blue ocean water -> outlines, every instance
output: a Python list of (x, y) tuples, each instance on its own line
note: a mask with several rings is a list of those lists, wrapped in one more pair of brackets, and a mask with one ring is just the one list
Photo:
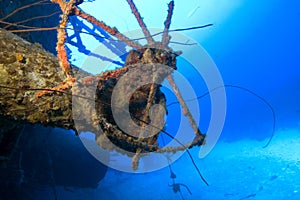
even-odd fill
[[(184, 37), (180, 41), (170, 40), (184, 44), (174, 44), (176, 50), (180, 50), (192, 42), (196, 42), (213, 62), (218, 70), (224, 84), (223, 88), (226, 93), (226, 115), (223, 128), (212, 149), (203, 157), (199, 156), (202, 149), (195, 147), (189, 150), (193, 160), (186, 151), (173, 162), (160, 169), (142, 173), (127, 172), (106, 166), (94, 158), (84, 147), (80, 140), (72, 132), (38, 127), (25, 129), (26, 134), (36, 135), (32, 146), (40, 150), (26, 149), (26, 141), (23, 141), (25, 158), (27, 152), (33, 151), (39, 157), (45, 157), (37, 162), (32, 161), (23, 168), (31, 168), (22, 177), (37, 184), (23, 184), (30, 188), (32, 199), (187, 199), (201, 199), (206, 200), (233, 199), (300, 199), (300, 72), (299, 68), (300, 58), (300, 2), (296, 0), (284, 1), (280, 0), (266, 1), (255, 0), (249, 1), (230, 0), (216, 1), (202, 1), (192, 0), (188, 2), (176, 1), (170, 30), (193, 27), (213, 23), (209, 28), (179, 31)], [(114, 68), (120, 68), (124, 63), (129, 47), (112, 41), (82, 33), (83, 31), (105, 37), (110, 37), (105, 31), (73, 16), (69, 27), (79, 30), (79, 32), (68, 30), (68, 48), (70, 60), (73, 64), (95, 74), (104, 69), (94, 69), (99, 63)], [(177, 58), (177, 70), (191, 85), (197, 99), (189, 92), (183, 97), (187, 100), (192, 99), (188, 104), (195, 115), (199, 115), (199, 129), (206, 133), (212, 120), (212, 100), (209, 96), (219, 91), (211, 91), (200, 72), (185, 55), (191, 55), (197, 61), (208, 57), (199, 57), (192, 45), (190, 49)], [(139, 27), (126, 1), (112, 0), (110, 1), (87, 1), (79, 5), (83, 10), (110, 25), (116, 27), (123, 33), (127, 32), (130, 38), (140, 38), (138, 31)], [(154, 33), (163, 28), (169, 1), (135, 1), (137, 6), (148, 28), (153, 28)], [(171, 104), (177, 100), (173, 92), (165, 87), (164, 91), (167, 99), (168, 111), (165, 130), (175, 135), (184, 117), (178, 104)], [(113, 162), (120, 157), (113, 152), (105, 160)], [(89, 58), (98, 60), (94, 67), (85, 64)], [(195, 165), (199, 168), (209, 186), (201, 180)], [(160, 143), (172, 141), (167, 137), (159, 138)], [(184, 126), (183, 132), (192, 132), (191, 127)], [(47, 145), (40, 149), (39, 141), (46, 141)], [(147, 169), (147, 162), (141, 161), (141, 168)], [(45, 177), (36, 178), (35, 174), (43, 174)], [(180, 79), (175, 75), (175, 80), (181, 85)], [(165, 154), (165, 161), (173, 154)], [(182, 94), (188, 88), (181, 86)], [(263, 148), (271, 138), (270, 144)], [(207, 79), (214, 80), (214, 75)], [(40, 136), (41, 131), (47, 133)], [(208, 95), (201, 97), (209, 91)]]

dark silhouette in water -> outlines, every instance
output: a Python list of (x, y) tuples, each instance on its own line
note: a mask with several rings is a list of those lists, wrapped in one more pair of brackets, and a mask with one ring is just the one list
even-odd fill
[(86, 149), (79, 138), (69, 131), (59, 129), (47, 128), (38, 126), (26, 125), (21, 136), (18, 146), (11, 160), (6, 168), (2, 168), (0, 172), (1, 179), (0, 183), (1, 187), (0, 191), (1, 197), (8, 199), (29, 199), (33, 198), (36, 190), (40, 188), (47, 188), (53, 190), (53, 195), (56, 196), (56, 186), (62, 186), (66, 188), (97, 188), (98, 184), (104, 177), (107, 171), (107, 167), (94, 158)]

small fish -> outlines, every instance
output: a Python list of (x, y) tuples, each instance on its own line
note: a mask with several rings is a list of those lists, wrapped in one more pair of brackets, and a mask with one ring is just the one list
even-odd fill
[(69, 187), (65, 186), (63, 187), (65, 191), (74, 193), (75, 191), (75, 190)]
[(198, 6), (192, 10), (188, 13), (187, 18), (190, 18), (193, 14), (194, 16), (194, 13), (201, 7), (199, 6)]
[(278, 176), (276, 175), (274, 175), (270, 177), (269, 181), (272, 181), (278, 178)]
[(256, 194), (254, 193), (252, 194), (250, 194), (246, 196), (239, 199), (239, 200), (243, 200), (251, 198), (256, 196)]

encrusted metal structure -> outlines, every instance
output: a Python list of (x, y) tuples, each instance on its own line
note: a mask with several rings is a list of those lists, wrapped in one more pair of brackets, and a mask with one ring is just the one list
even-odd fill
[[(0, 115), (2, 119), (13, 121), (20, 123), (28, 122), (60, 127), (67, 129), (73, 129), (79, 132), (83, 130), (95, 132), (98, 144), (103, 148), (109, 150), (116, 150), (112, 144), (126, 151), (135, 154), (132, 158), (132, 168), (137, 170), (140, 153), (157, 152), (174, 152), (204, 144), (205, 136), (199, 129), (180, 93), (172, 76), (172, 71), (177, 69), (176, 58), (181, 52), (175, 52), (169, 47), (170, 37), (169, 32), (174, 6), (174, 0), (168, 4), (168, 10), (161, 41), (154, 41), (139, 12), (132, 0), (127, 1), (141, 28), (148, 43), (143, 46), (137, 42), (132, 40), (121, 33), (116, 29), (109, 26), (86, 13), (77, 7), (80, 1), (72, 0), (68, 1), (62, 0), (51, 0), (60, 6), (62, 13), (57, 35), (58, 39), (56, 48), (58, 61), (53, 56), (42, 50), (39, 46), (27, 43), (2, 30), (0, 35), (1, 39), (0, 46), (7, 49), (0, 54), (0, 96)], [(66, 40), (66, 26), (71, 15), (76, 15), (101, 28), (112, 36), (125, 43), (132, 48), (127, 57), (125, 65), (120, 69), (104, 72), (98, 75), (91, 75), (71, 66), (68, 60), (65, 46)], [(157, 115), (154, 119), (150, 117), (150, 108), (154, 105), (161, 105), (160, 109), (166, 110), (166, 99), (160, 88), (160, 84), (164, 79), (168, 80), (182, 108), (183, 113), (189, 120), (195, 134), (195, 139), (186, 145), (179, 142), (177, 147), (160, 148), (157, 139), (161, 133), (165, 133), (162, 126), (155, 126), (165, 120), (163, 115)], [(149, 77), (154, 82), (142, 86), (133, 93), (128, 102), (131, 119), (143, 130), (137, 135), (132, 135), (121, 130), (112, 113), (112, 104), (111, 99), (114, 88), (120, 79), (129, 72), (136, 73), (136, 79), (128, 78), (126, 85), (122, 89), (125, 93), (131, 89), (131, 82), (138, 83), (141, 76)], [(88, 118), (93, 122), (76, 130), (71, 112), (77, 112), (72, 109), (72, 95), (79, 84), (82, 89), (92, 84), (97, 84), (96, 99), (80, 96), (84, 110), (81, 110), (83, 118)], [(90, 101), (96, 101), (96, 113), (92, 112), (89, 106)], [(148, 135), (146, 126), (152, 127), (154, 134)], [(143, 73), (133, 71), (142, 67)], [(115, 106), (122, 106), (125, 102), (120, 101)], [(12, 44), (8, 41), (12, 39), (16, 41)], [(168, 68), (162, 68), (158, 66), (168, 66)], [(96, 132), (103, 129), (103, 133)], [(7, 133), (8, 129), (2, 130)], [(20, 47), (24, 46), (24, 51)], [(79, 78), (76, 74), (81, 74)]]

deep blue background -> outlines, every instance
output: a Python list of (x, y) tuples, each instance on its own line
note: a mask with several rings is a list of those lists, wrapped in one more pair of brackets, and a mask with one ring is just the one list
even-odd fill
[[(282, 196), (289, 194), (298, 194), (299, 186), (296, 181), (299, 173), (299, 163), (295, 162), (299, 153), (297, 148), (289, 149), (290, 144), (298, 145), (294, 134), (299, 134), (300, 120), (300, 27), (300, 0), (240, 0), (182, 1), (176, 0), (171, 29), (191, 27), (213, 22), (214, 26), (204, 29), (181, 32), (201, 44), (217, 65), (225, 84), (242, 86), (262, 97), (272, 105), (276, 113), (276, 134), (280, 131), (280, 137), (273, 146), (264, 150), (258, 149), (259, 153), (250, 158), (242, 156), (251, 154), (253, 149), (261, 144), (256, 140), (266, 140), (272, 133), (272, 111), (258, 98), (243, 90), (227, 87), (227, 113), (225, 125), (220, 140), (239, 143), (221, 143), (220, 148), (205, 160), (197, 159), (198, 148), (192, 150), (196, 162), (212, 186), (205, 188), (186, 155), (172, 166), (181, 182), (191, 187), (194, 195), (212, 200), (218, 194), (224, 197), (236, 199), (245, 197), (262, 193), (269, 194), (282, 192)], [(155, 197), (179, 199), (179, 194), (172, 194), (172, 189), (168, 185), (170, 181), (168, 168), (152, 173), (136, 175), (118, 172), (102, 166), (82, 149), (79, 139), (65, 131), (26, 127), (26, 135), (31, 136), (30, 140), (26, 138), (22, 140), (24, 147), (16, 153), (14, 167), (18, 165), (21, 156), (33, 158), (36, 162), (23, 160), (21, 165), (32, 164), (24, 171), (30, 173), (40, 169), (40, 173), (35, 175), (39, 177), (45, 177), (46, 182), (52, 181), (48, 168), (40, 167), (42, 162), (49, 168), (49, 160), (44, 155), (47, 149), (46, 140), (58, 159), (53, 161), (62, 166), (58, 174), (62, 180), (69, 180), (67, 186), (74, 187), (87, 182), (86, 187), (96, 186), (98, 180), (102, 179), (106, 172), (105, 180), (100, 181), (97, 190), (89, 191), (57, 187), (60, 199), (70, 199), (68, 195), (81, 199), (112, 199), (117, 196), (121, 199), (131, 199), (135, 196), (151, 199)], [(117, 26), (122, 33), (139, 28), (126, 2), (118, 0), (110, 1), (93, 1), (82, 4), (82, 9), (113, 26)], [(70, 30), (68, 41), (69, 54), (71, 62), (80, 67), (90, 52), (105, 40), (79, 33), (74, 34)], [(166, 13), (168, 1), (135, 1), (148, 27), (162, 28)], [(192, 70), (187, 62), (178, 58), (178, 71), (184, 74), (196, 88), (197, 95), (208, 92), (204, 85), (198, 86)], [(39, 186), (33, 188), (30, 178), (37, 182), (38, 177), (25, 177), (26, 183), (20, 190), (40, 192), (40, 196), (30, 193), (38, 199), (53, 199), (52, 187), (41, 191)], [(56, 32), (43, 32), (40, 36), (31, 35), (32, 41), (42, 43), (45, 48), (54, 53)], [(200, 129), (205, 131), (210, 118), (210, 105), (209, 96), (198, 99), (201, 111)], [(167, 131), (173, 133), (177, 131), (180, 109), (177, 105), (168, 108), (169, 114)], [(102, 30), (79, 19), (71, 18), (71, 25), (80, 30), (107, 36)], [(41, 22), (26, 25), (39, 26), (45, 25), (54, 26), (58, 23), (58, 15), (50, 19), (51, 23)], [(167, 93), (168, 103), (175, 101), (174, 95)], [(33, 15), (21, 13), (16, 21)], [(107, 43), (106, 48), (117, 48), (116, 43)], [(196, 196), (191, 196), (183, 189), (187, 199), (192, 199)], [(35, 150), (30, 149), (32, 141), (37, 145)], [(21, 5), (16, 5), (7, 11), (4, 15)], [(28, 12), (32, 14), (42, 15), (42, 12)], [(59, 7), (55, 6), (49, 11), (54, 12)], [(106, 59), (98, 55), (100, 61)], [(237, 144), (232, 151), (231, 145)], [(253, 139), (246, 143), (244, 139)], [(287, 139), (281, 136), (287, 134)], [(80, 158), (78, 151), (83, 154)], [(10, 174), (3, 170), (3, 174)], [(63, 171), (68, 170), (70, 175)], [(98, 178), (95, 172), (100, 173)], [(124, 46), (119, 46), (124, 51)], [(27, 149), (29, 154), (25, 155)], [(241, 183), (245, 178), (246, 182)]]
[[(214, 59), (221, 72), (225, 83), (244, 86), (262, 96), (272, 104), (276, 112), (277, 120), (277, 128), (299, 128), (300, 114), (300, 73), (299, 69), (300, 57), (300, 41), (299, 37), (300, 33), (299, 24), (300, 16), (299, 1), (263, 1), (262, 5), (254, 1), (243, 1), (242, 7), (230, 17), (226, 24), (220, 25), (219, 30), (207, 41), (203, 44)], [(241, 129), (240, 133), (236, 132), (233, 136), (234, 137), (240, 134), (258, 135), (270, 130), (272, 117), (270, 111), (258, 100), (245, 93), (231, 89), (227, 89), (228, 103), (227, 122), (224, 131), (229, 132), (232, 130)]]

